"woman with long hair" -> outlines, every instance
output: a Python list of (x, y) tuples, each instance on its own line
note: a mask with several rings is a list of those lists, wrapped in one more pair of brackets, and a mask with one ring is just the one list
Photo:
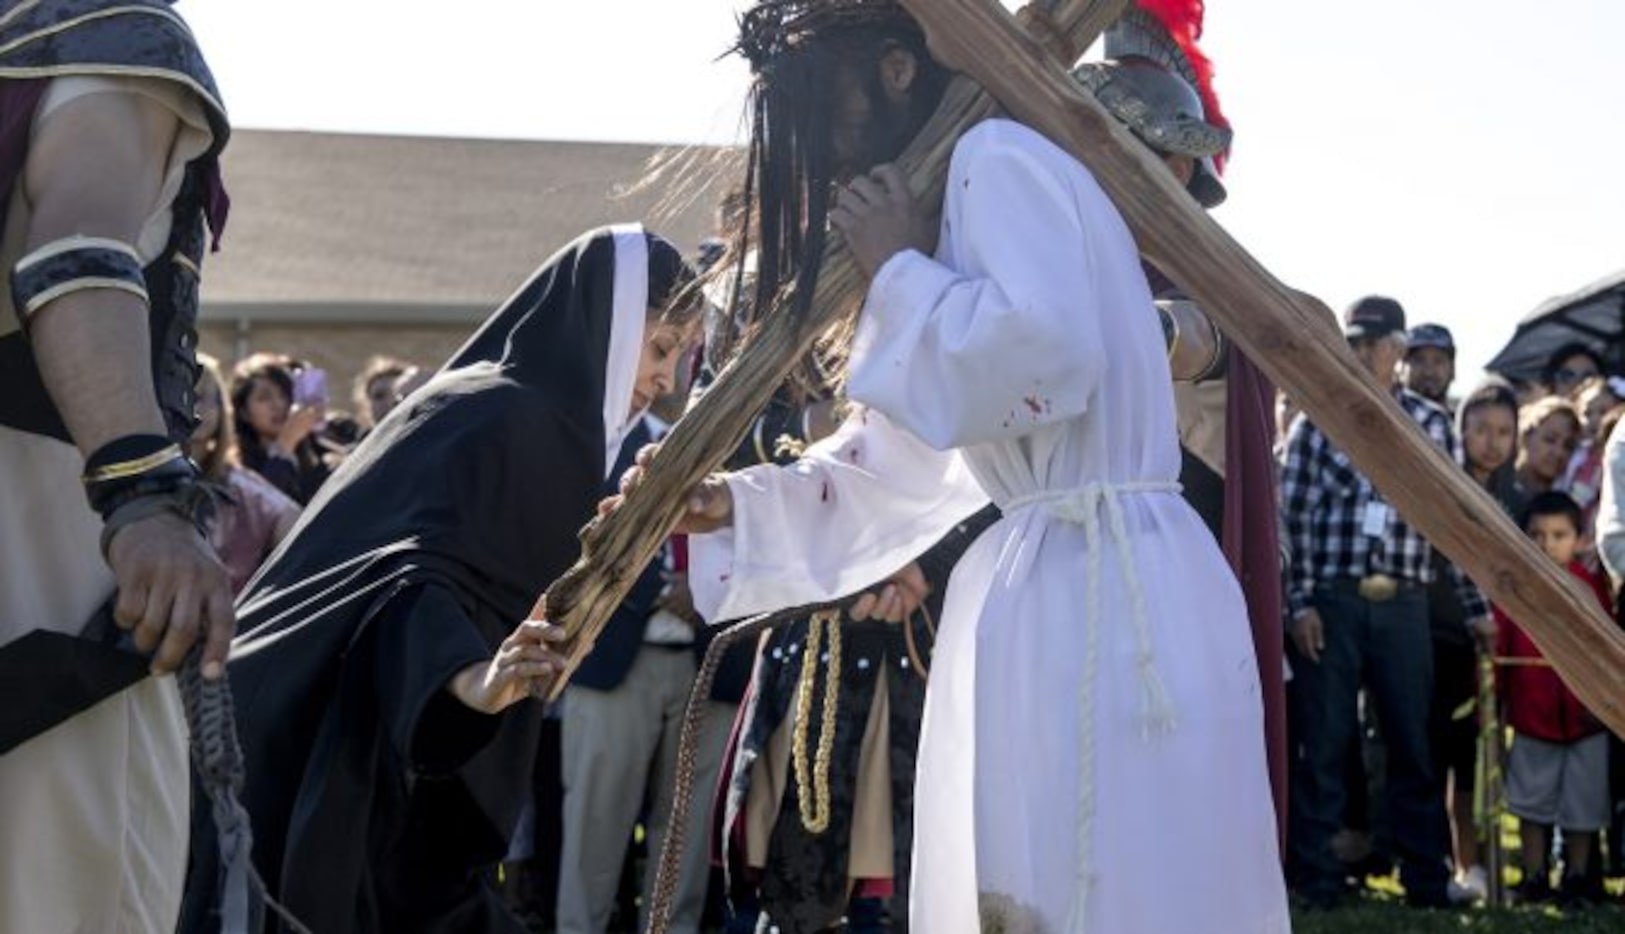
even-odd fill
[[(1454, 875), (1448, 886), (1451, 899), (1462, 903), (1487, 898), (1488, 875), (1482, 863), (1473, 814), (1479, 737), (1476, 722), (1456, 717), (1456, 711), (1478, 695), (1478, 653), (1463, 624), (1458, 601), (1435, 593), (1432, 632), (1433, 670), (1432, 707), (1429, 735), (1437, 781), (1442, 790), (1449, 824)], [(1510, 516), (1518, 516), (1524, 507), (1514, 474), (1518, 448), (1518, 399), (1513, 385), (1495, 377), (1470, 392), (1457, 411), (1457, 431), (1462, 440), (1462, 465), (1474, 482), (1488, 492)]]
[(1520, 514), (1524, 498), (1519, 492), (1515, 466), (1519, 458), (1519, 405), (1516, 391), (1512, 385), (1498, 379), (1492, 379), (1479, 386), (1463, 401), (1458, 411), (1458, 430), (1463, 446), (1463, 465), (1473, 480), (1490, 493), (1511, 517)]
[(198, 423), (188, 445), (188, 454), (218, 493), (208, 531), (211, 543), (230, 572), (233, 594), (240, 593), (257, 569), (291, 530), (298, 518), (301, 506), (258, 474), (242, 465), (237, 443), (233, 410), (225, 393), (217, 359), (200, 353), (198, 358), (202, 368), (196, 390)]

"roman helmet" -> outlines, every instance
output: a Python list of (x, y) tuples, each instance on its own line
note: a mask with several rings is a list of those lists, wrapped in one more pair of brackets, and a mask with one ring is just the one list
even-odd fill
[[(1084, 63), (1073, 71), (1073, 77), (1094, 94), (1102, 106), (1150, 148), (1159, 153), (1192, 156), (1197, 166), (1187, 189), (1204, 208), (1212, 208), (1225, 201), (1226, 193), (1219, 174), (1233, 136), (1220, 111), (1211, 87), (1211, 65), (1194, 43), (1200, 32), (1200, 12), (1193, 21), (1181, 20), (1177, 14), (1151, 11), (1144, 6), (1132, 5), (1105, 36), (1105, 61)], [(1167, 4), (1147, 4), (1159, 8)]]

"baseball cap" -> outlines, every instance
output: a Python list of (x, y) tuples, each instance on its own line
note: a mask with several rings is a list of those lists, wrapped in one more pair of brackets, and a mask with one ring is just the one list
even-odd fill
[(1404, 334), (1406, 326), (1405, 313), (1401, 305), (1392, 298), (1372, 295), (1359, 299), (1348, 308), (1344, 317), (1344, 334), (1351, 339), (1374, 339), (1397, 333)]
[(1420, 324), (1408, 332), (1408, 351), (1424, 348), (1433, 348), (1443, 351), (1453, 358), (1456, 352), (1453, 336), (1445, 326), (1433, 323)]

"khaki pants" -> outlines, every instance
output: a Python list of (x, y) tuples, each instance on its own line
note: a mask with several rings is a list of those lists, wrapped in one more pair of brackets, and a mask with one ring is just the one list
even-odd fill
[[(606, 929), (632, 831), (647, 794), (654, 799), (649, 822), (649, 861), (643, 884), (644, 895), (638, 930), (646, 930), (658, 857), (670, 822), (682, 715), (697, 669), (693, 652), (644, 646), (623, 684), (610, 692), (572, 686), (565, 695), (562, 740), (565, 795), (558, 914), (558, 934), (602, 934)], [(709, 827), (721, 759), (734, 718), (735, 706), (712, 702), (702, 730), (690, 813), (671, 930), (675, 934), (698, 934), (710, 868)]]

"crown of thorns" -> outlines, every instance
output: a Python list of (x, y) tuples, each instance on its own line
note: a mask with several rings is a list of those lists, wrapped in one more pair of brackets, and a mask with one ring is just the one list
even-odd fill
[(763, 0), (740, 16), (740, 37), (733, 51), (747, 59), (753, 70), (759, 70), (783, 54), (794, 50), (821, 33), (834, 29), (846, 29), (865, 26), (905, 26), (918, 29), (911, 16), (894, 0)]

